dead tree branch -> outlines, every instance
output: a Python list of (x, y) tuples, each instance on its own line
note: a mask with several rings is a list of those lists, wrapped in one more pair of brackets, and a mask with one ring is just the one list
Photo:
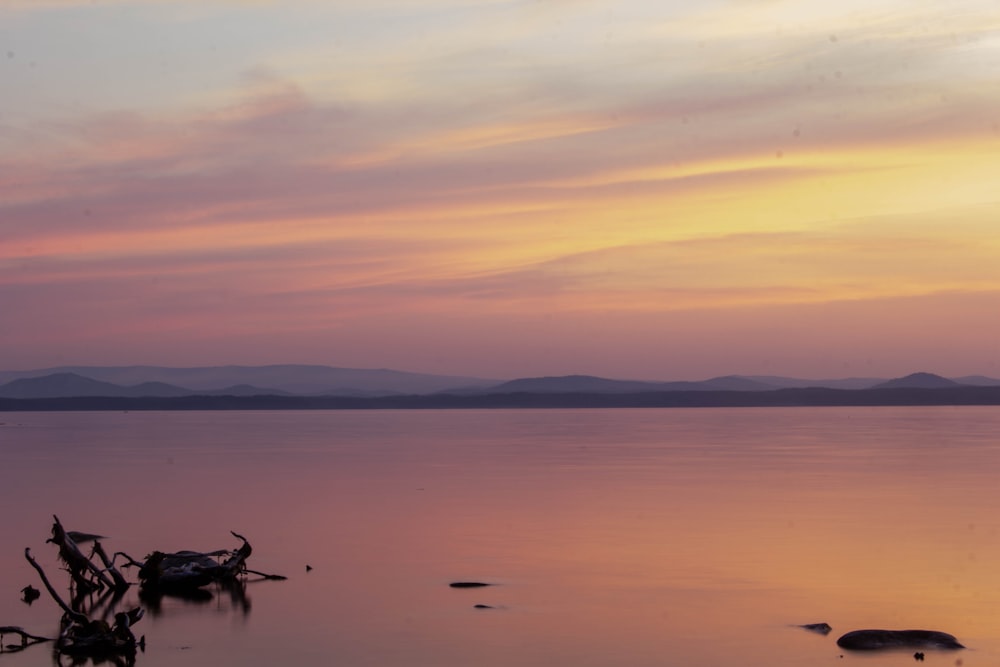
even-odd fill
[(31, 565), (38, 573), (44, 585), (53, 599), (67, 615), (71, 620), (81, 623), (87, 623), (89, 620), (86, 615), (74, 610), (68, 605), (62, 599), (52, 586), (47, 577), (44, 571), (33, 558), (30, 552), (30, 548), (25, 548), (25, 557)]
[(96, 586), (85, 578), (84, 573), (89, 571), (98, 582), (97, 588), (104, 587), (113, 588), (114, 584), (101, 569), (85, 557), (72, 537), (66, 532), (57, 516), (53, 515), (54, 521), (52, 529), (52, 537), (49, 541), (59, 546), (59, 556), (67, 564), (72, 578), (77, 585), (78, 590), (87, 591), (91, 590)]
[(99, 541), (95, 540), (93, 547), (93, 552), (98, 555), (104, 565), (105, 569), (110, 573), (114, 582), (113, 588), (117, 593), (128, 589), (130, 585), (129, 583), (115, 566), (113, 559), (109, 559), (103, 547)]
[[(27, 632), (20, 627), (16, 626), (0, 626), (0, 652), (8, 651), (13, 652), (22, 650), (27, 647), (41, 642), (53, 641), (49, 638), (33, 635)], [(20, 645), (10, 645), (5, 647), (3, 644), (3, 634), (16, 634), (21, 637), (21, 641)]]
[[(30, 634), (17, 626), (0, 626), (0, 651), (19, 651), (32, 644), (48, 641), (55, 641), (55, 664), (62, 666), (64, 656), (75, 665), (91, 660), (95, 664), (134, 665), (137, 650), (145, 650), (145, 637), (136, 639), (132, 627), (144, 616), (142, 607), (121, 611), (120, 603), (130, 585), (114, 562), (120, 555), (127, 566), (139, 566), (140, 598), (155, 614), (159, 599), (165, 594), (186, 596), (203, 595), (211, 599), (212, 594), (201, 587), (212, 582), (231, 594), (234, 606), (249, 612), (250, 603), (245, 594), (246, 574), (251, 573), (265, 579), (280, 580), (286, 577), (247, 569), (246, 562), (253, 551), (249, 541), (241, 535), (231, 532), (242, 543), (237, 549), (224, 549), (206, 553), (189, 551), (170, 553), (154, 552), (141, 563), (122, 552), (116, 552), (111, 559), (95, 534), (66, 531), (57, 516), (53, 516), (52, 536), (48, 541), (58, 546), (60, 560), (66, 565), (70, 575), (68, 594), (73, 599), (68, 604), (56, 590), (43, 569), (33, 557), (29, 547), (24, 550), (25, 558), (39, 576), (47, 592), (63, 612), (59, 634), (55, 640)], [(90, 557), (82, 555), (77, 540), (94, 541)], [(21, 643), (3, 647), (3, 634), (19, 634)], [(40, 593), (29, 585), (22, 592), (26, 601)]]
[(287, 580), (286, 576), (274, 574), (269, 574), (247, 568), (245, 567), (244, 572), (258, 576), (265, 580), (273, 580), (280, 581)]

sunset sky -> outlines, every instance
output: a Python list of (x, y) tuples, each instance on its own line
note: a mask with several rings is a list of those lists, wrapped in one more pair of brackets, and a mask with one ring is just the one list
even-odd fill
[(995, 0), (717, 0), (258, 0), (0, 0), (0, 370), (65, 365), (173, 365), (308, 363), (501, 378), (578, 373), (641, 379), (699, 379), (731, 373), (809, 377), (896, 376), (915, 371), (1000, 376), (1000, 4)]

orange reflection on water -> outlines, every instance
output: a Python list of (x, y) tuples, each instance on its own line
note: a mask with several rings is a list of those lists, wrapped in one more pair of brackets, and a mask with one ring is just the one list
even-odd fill
[[(834, 645), (839, 634), (863, 627), (935, 629), (953, 633), (972, 649), (959, 655), (966, 666), (996, 664), (999, 579), (991, 567), (1000, 551), (995, 489), (997, 410), (976, 408), (873, 409), (190, 413), (18, 416), (28, 425), (5, 431), (8, 464), (0, 474), (4, 499), (45, 488), (9, 528), (12, 539), (44, 553), (49, 507), (59, 506), (65, 523), (110, 534), (109, 545), (143, 556), (145, 549), (218, 549), (235, 529), (253, 542), (252, 568), (289, 575), (286, 582), (251, 582), (246, 589), (247, 608), (240, 612), (220, 590), (208, 604), (166, 603), (164, 613), (144, 621), (149, 647), (140, 664), (260, 664), (320, 662), (368, 665), (720, 665), (816, 664), (845, 653)], [(0, 598), (0, 617), (43, 629), (58, 617), (44, 600), (30, 610)], [(0, 583), (16, 591), (28, 576), (10, 547), (0, 554)], [(823, 621), (835, 628), (826, 637), (793, 626)], [(898, 664), (898, 653), (866, 657), (866, 665)], [(494, 583), (478, 589), (450, 589), (456, 579)], [(92, 482), (112, 469), (117, 483), (104, 489)], [(27, 652), (9, 661), (15, 666), (38, 662)]]

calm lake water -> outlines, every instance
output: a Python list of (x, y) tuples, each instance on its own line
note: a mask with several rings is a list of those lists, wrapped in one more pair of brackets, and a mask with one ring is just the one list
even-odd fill
[[(141, 558), (153, 550), (236, 548), (233, 529), (254, 544), (250, 568), (289, 576), (286, 582), (249, 582), (243, 600), (221, 591), (202, 603), (167, 598), (134, 629), (148, 641), (136, 665), (308, 665), (440, 667), (649, 666), (901, 665), (913, 663), (912, 651), (863, 656), (837, 649), (837, 636), (858, 628), (933, 629), (954, 633), (970, 649), (958, 652), (927, 652), (926, 664), (996, 667), (1000, 655), (1000, 409), (979, 407), (866, 408), (420, 411), (0, 413), (0, 502), (3, 508), (0, 548), (0, 625), (19, 625), (36, 634), (55, 634), (59, 612), (47, 595), (28, 607), (17, 591), (39, 579), (22, 557), (26, 546), (62, 586), (49, 536), (53, 513), (70, 529), (106, 534), (105, 547)], [(51, 666), (51, 650), (44, 645), (0, 656), (0, 667)], [(462, 591), (448, 587), (453, 580), (484, 580), (496, 586)], [(792, 626), (821, 620), (835, 628), (827, 637)], [(123, 604), (138, 603), (132, 590)]]

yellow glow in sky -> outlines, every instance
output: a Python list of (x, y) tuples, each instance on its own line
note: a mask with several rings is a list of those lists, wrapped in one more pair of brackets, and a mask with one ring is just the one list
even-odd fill
[[(992, 344), (930, 359), (897, 357), (899, 336), (918, 337), (914, 350), (948, 350), (949, 335), (979, 316), (967, 309), (1000, 296), (996, 165), (1000, 163), (999, 10), (984, 0), (948, 4), (774, 2), (717, 4), (618, 2), (498, 4), (397, 0), (355, 8), (324, 3), (7, 3), (0, 12), (7, 31), (0, 75), (6, 93), (0, 125), (0, 308), (22, 314), (10, 331), (8, 366), (45, 366), (60, 346), (79, 350), (83, 362), (182, 363), (193, 348), (221, 362), (316, 361), (383, 366), (383, 355), (412, 370), (494, 374), (584, 372), (665, 378), (751, 371), (765, 363), (790, 375), (883, 357), (885, 375), (940, 364), (957, 372), (985, 372), (1000, 361)], [(830, 335), (845, 323), (820, 314), (790, 348), (778, 331), (772, 349), (750, 348), (744, 360), (669, 352), (652, 341), (671, 337), (677, 349), (711, 340), (730, 351), (753, 330), (777, 325), (771, 308), (843, 308), (872, 317), (864, 303), (895, 303), (862, 324), (871, 333), (862, 344)], [(39, 330), (119, 308), (125, 295), (151, 283), (143, 308), (80, 325), (73, 341)], [(272, 343), (267, 351), (254, 344), (215, 346), (251, 318)], [(161, 318), (190, 323), (175, 353), (148, 323)], [(445, 354), (454, 335), (478, 344), (480, 364)], [(151, 332), (149, 339), (115, 346), (115, 334), (134, 325)], [(924, 303), (951, 299), (953, 320), (943, 324)], [(295, 332), (320, 332), (332, 326), (327, 342)], [(212, 311), (213, 294), (225, 294), (226, 308)], [(629, 349), (605, 366), (610, 347)], [(212, 312), (211, 334), (197, 325)], [(417, 346), (404, 333), (426, 331)]]

